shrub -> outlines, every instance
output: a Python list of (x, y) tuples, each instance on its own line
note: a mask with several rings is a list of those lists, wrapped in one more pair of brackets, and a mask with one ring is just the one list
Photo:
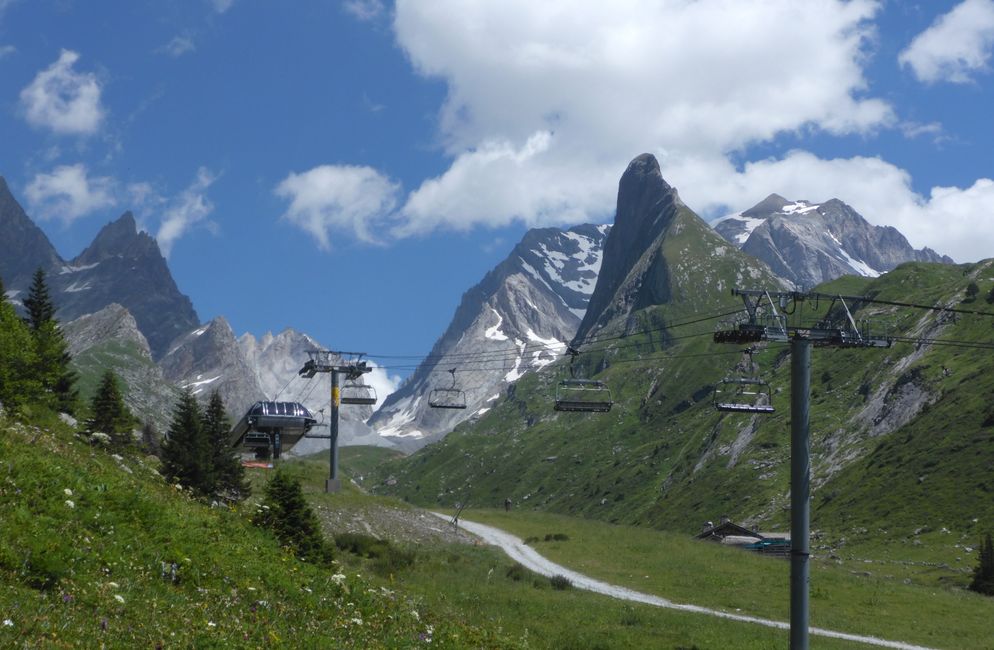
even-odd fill
[(572, 588), (572, 582), (565, 576), (558, 574), (553, 576), (548, 580), (553, 589), (560, 590), (567, 590)]
[(520, 581), (528, 576), (529, 571), (522, 566), (521, 564), (516, 562), (509, 567), (506, 572), (506, 577), (514, 581)]
[(569, 538), (567, 534), (561, 533), (553, 533), (555, 534), (550, 533), (545, 535), (544, 541), (567, 541)]
[(336, 547), (341, 550), (362, 557), (372, 559), (371, 568), (376, 572), (382, 575), (394, 573), (412, 565), (416, 557), (414, 551), (398, 548), (387, 540), (379, 539), (369, 535), (348, 532), (335, 535), (334, 539)]

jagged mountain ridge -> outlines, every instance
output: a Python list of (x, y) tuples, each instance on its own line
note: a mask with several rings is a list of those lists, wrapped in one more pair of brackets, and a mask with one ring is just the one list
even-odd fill
[(148, 342), (154, 357), (159, 359), (176, 337), (199, 325), (200, 321), (188, 297), (179, 291), (155, 240), (145, 232), (139, 232), (132, 213), (126, 212), (117, 220), (107, 224), (80, 255), (68, 262), (61, 258), (42, 231), (33, 223), (10, 192), (4, 179), (0, 176), (0, 240), (6, 250), (18, 251), (16, 255), (0, 255), (0, 273), (8, 294), (17, 304), (30, 285), (32, 275), (38, 267), (45, 271), (50, 294), (58, 309), (57, 318), (64, 322), (98, 311), (114, 303), (120, 304), (131, 313)]
[[(369, 421), (382, 436), (405, 439), (406, 446), (420, 446), (441, 436), (467, 418), (484, 414), (507, 386), (527, 371), (551, 364), (565, 349), (564, 342), (572, 339), (598, 278), (603, 240), (610, 227), (587, 224), (568, 229), (544, 228), (529, 230), (509, 255), (464, 295), (447, 330), (434, 345), (428, 357), (398, 391), (391, 395)], [(432, 388), (453, 386), (450, 368), (456, 368), (456, 387), (466, 392), (467, 409), (434, 409), (428, 406)]]
[(737, 215), (728, 216), (713, 223), (714, 229), (745, 252), (766, 262), (773, 270), (796, 286), (808, 288), (847, 274), (877, 277), (904, 262), (912, 261), (953, 263), (952, 259), (927, 248), (915, 250), (903, 235), (893, 227), (873, 226), (851, 207), (837, 198), (816, 205), (807, 201), (791, 201), (772, 193), (755, 206)]

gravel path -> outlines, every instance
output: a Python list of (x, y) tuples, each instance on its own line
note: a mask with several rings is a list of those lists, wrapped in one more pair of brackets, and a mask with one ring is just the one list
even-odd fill
[[(606, 595), (614, 598), (648, 604), (655, 606), (788, 630), (789, 623), (731, 613), (693, 605), (676, 603), (657, 596), (606, 583), (572, 571), (545, 558), (517, 537), (494, 527), (459, 519), (462, 529), (476, 535), (489, 544), (500, 547), (509, 557), (528, 569), (544, 576), (562, 575), (569, 579), (575, 587)], [(810, 635), (846, 640), (875, 646), (905, 650), (931, 650), (925, 647), (902, 642), (817, 628), (810, 628)], [(445, 519), (452, 519), (449, 515), (431, 513)]]

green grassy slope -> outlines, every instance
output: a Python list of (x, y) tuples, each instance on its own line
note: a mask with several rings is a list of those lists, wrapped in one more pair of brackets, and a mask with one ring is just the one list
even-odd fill
[[(499, 506), (506, 496), (527, 507), (692, 533), (722, 514), (767, 529), (785, 529), (788, 522), (790, 359), (784, 344), (765, 346), (755, 357), (774, 388), (777, 414), (767, 417), (716, 413), (710, 403), (710, 389), (740, 358), (737, 347), (711, 343), (710, 322), (670, 329), (670, 340), (644, 334), (599, 344), (584, 355), (584, 370), (611, 385), (617, 404), (609, 414), (556, 413), (551, 408), (558, 367), (524, 376), (478, 422), (463, 425), (442, 441), (378, 469), (378, 490), (424, 504)], [(885, 531), (898, 544), (914, 544), (914, 531), (925, 526), (975, 537), (994, 521), (991, 470), (994, 465), (994, 411), (988, 403), (994, 387), (994, 357), (990, 351), (900, 343), (889, 349), (815, 350), (813, 354), (811, 423), (814, 482), (812, 526), (837, 542), (855, 530)], [(872, 295), (884, 300), (947, 305), (994, 311), (984, 301), (962, 304), (967, 283), (977, 282), (984, 297), (994, 284), (991, 262), (962, 266), (907, 264), (878, 279), (844, 278), (820, 288), (824, 292)], [(872, 319), (874, 327), (907, 336), (994, 342), (994, 318), (958, 316), (899, 307), (865, 304), (853, 315)], [(646, 324), (682, 322), (717, 312), (730, 303), (693, 294), (695, 302), (652, 307), (634, 314)], [(796, 316), (809, 320), (827, 311), (828, 302), (800, 304)]]

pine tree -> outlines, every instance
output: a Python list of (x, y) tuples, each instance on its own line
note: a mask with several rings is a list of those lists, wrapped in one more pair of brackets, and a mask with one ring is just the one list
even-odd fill
[(34, 372), (37, 361), (34, 341), (28, 326), (17, 314), (13, 306), (7, 301), (1, 279), (0, 280), (0, 401), (6, 410), (17, 413), (26, 405), (40, 401), (42, 397), (42, 387)]
[(27, 322), (33, 331), (37, 332), (44, 323), (54, 320), (55, 314), (55, 307), (50, 297), (43, 269), (39, 267), (34, 273), (28, 296), (22, 303), (28, 312)]
[(210, 462), (214, 481), (213, 492), (235, 499), (241, 499), (249, 494), (250, 489), (245, 479), (244, 468), (238, 458), (233, 452), (229, 443), (229, 437), (231, 426), (225, 410), (224, 401), (216, 390), (211, 394), (202, 422), (204, 433), (210, 448)]
[(41, 384), (43, 389), (49, 393), (49, 406), (61, 412), (75, 414), (78, 405), (79, 397), (75, 385), (77, 374), (71, 367), (71, 358), (67, 341), (54, 318), (55, 307), (50, 298), (43, 269), (39, 268), (34, 274), (28, 297), (23, 301), (28, 313), (27, 323), (34, 337), (36, 354), (35, 365), (35, 375)]
[(978, 565), (974, 571), (974, 577), (968, 589), (987, 595), (994, 596), (994, 545), (991, 534), (987, 533), (984, 540), (980, 544)]
[(162, 446), (162, 459), (164, 475), (171, 481), (176, 481), (203, 496), (212, 493), (213, 479), (210, 469), (210, 449), (202, 428), (202, 417), (198, 403), (190, 390), (186, 389), (181, 394), (173, 415), (167, 436)]
[(87, 423), (87, 431), (91, 433), (96, 432), (103, 432), (111, 435), (116, 444), (125, 444), (131, 441), (131, 433), (135, 424), (135, 419), (125, 404), (121, 393), (115, 373), (108, 368), (102, 376), (100, 384), (91, 402), (91, 417)]
[(300, 483), (281, 470), (277, 470), (266, 486), (264, 499), (253, 519), (255, 525), (272, 530), (283, 545), (292, 548), (300, 559), (318, 564), (329, 564), (333, 558), (333, 550), (323, 537), (317, 517), (304, 498)]

